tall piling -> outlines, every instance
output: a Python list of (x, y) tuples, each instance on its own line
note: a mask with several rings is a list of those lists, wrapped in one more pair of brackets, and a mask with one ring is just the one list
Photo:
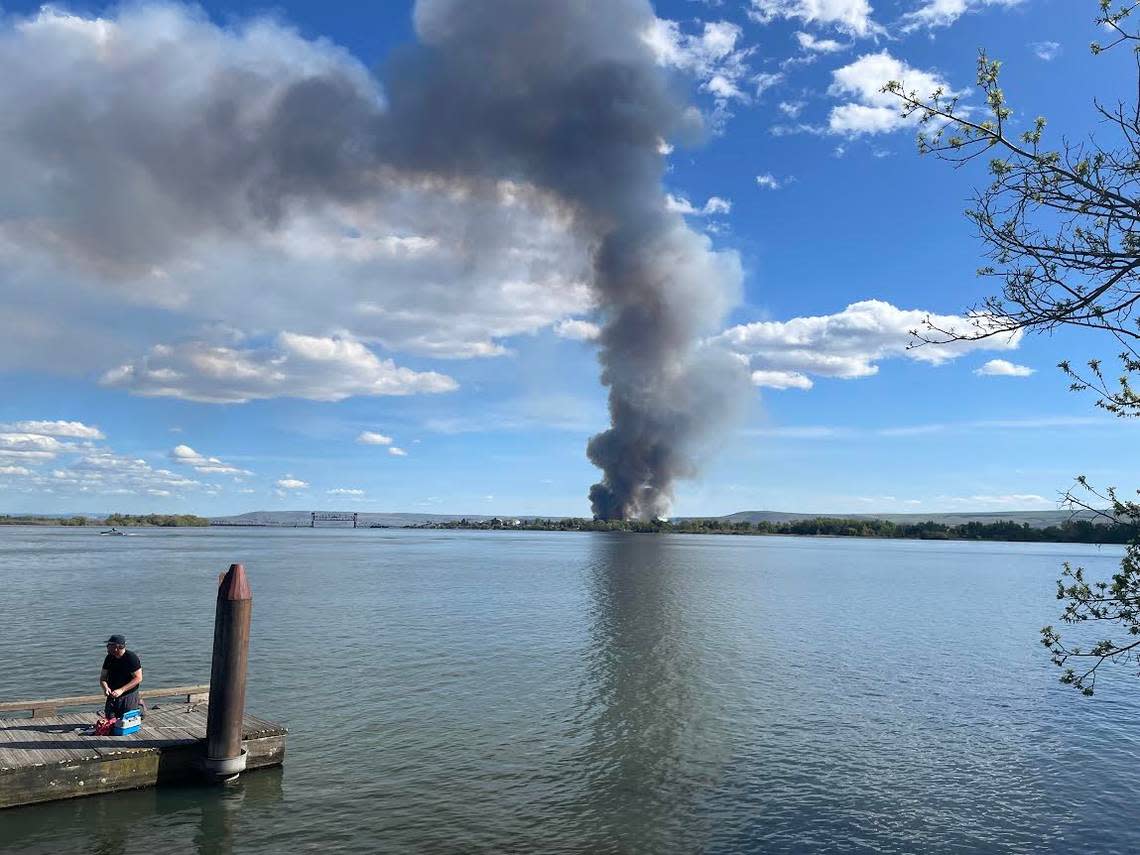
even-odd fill
[(216, 780), (233, 780), (245, 767), (245, 757), (242, 752), (242, 726), (244, 711), (252, 603), (252, 596), (242, 564), (232, 564), (221, 580), (217, 596), (206, 739), (206, 756), (203, 764), (207, 775)]

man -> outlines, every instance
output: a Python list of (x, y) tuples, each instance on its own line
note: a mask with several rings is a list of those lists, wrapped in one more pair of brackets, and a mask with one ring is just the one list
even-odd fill
[(142, 682), (143, 674), (140, 658), (133, 652), (127, 650), (125, 636), (114, 633), (106, 642), (107, 654), (103, 663), (100, 675), (100, 683), (107, 699), (105, 703), (105, 717), (110, 718), (120, 718), (128, 711), (140, 708), (138, 690)]

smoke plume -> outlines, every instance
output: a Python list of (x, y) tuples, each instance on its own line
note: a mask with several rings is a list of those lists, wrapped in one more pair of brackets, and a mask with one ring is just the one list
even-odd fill
[[(262, 21), (235, 35), (182, 7), (162, 5), (125, 8), (114, 22), (77, 19), (47, 10), (0, 33), (0, 61), (12, 82), (0, 85), (0, 185), (0, 204), (20, 214), (0, 223), (0, 248), (35, 245), (56, 259), (72, 259), (110, 279), (170, 275), (194, 241), (263, 241), (298, 211), (399, 202), (410, 189), (457, 188), (468, 198), (494, 198), (506, 183), (560, 214), (588, 254), (591, 287), (603, 327), (598, 338), (602, 382), (608, 387), (612, 426), (589, 441), (588, 455), (604, 474), (589, 492), (594, 514), (605, 519), (667, 515), (676, 478), (693, 476), (701, 451), (750, 393), (744, 362), (702, 341), (718, 332), (740, 289), (741, 271), (735, 253), (718, 251), (665, 205), (662, 142), (699, 135), (701, 117), (672, 82), (644, 38), (656, 20), (648, 0), (419, 0), (413, 13), (418, 42), (398, 50), (376, 78), (344, 52)], [(485, 252), (495, 251), (494, 235), (484, 235)]]
[(416, 22), (422, 45), (398, 58), (387, 77), (390, 110), (385, 118), (381, 149), (402, 167), (468, 179), (478, 176), (516, 179), (550, 192), (572, 209), (575, 225), (589, 236), (594, 258), (593, 284), (605, 323), (599, 340), (603, 383), (608, 386), (612, 427), (589, 441), (588, 455), (605, 475), (589, 492), (594, 515), (603, 518), (655, 518), (668, 513), (676, 478), (695, 475), (694, 452), (747, 394), (748, 378), (740, 362), (718, 351), (701, 349), (700, 339), (715, 332), (737, 296), (741, 276), (736, 255), (713, 253), (707, 238), (688, 229), (679, 214), (666, 211), (660, 141), (693, 132), (694, 113), (670, 86), (641, 37), (655, 19), (645, 0), (598, 3), (588, 0), (541, 3), (519, 0), (472, 3), (461, 0), (424, 0), (417, 5)]

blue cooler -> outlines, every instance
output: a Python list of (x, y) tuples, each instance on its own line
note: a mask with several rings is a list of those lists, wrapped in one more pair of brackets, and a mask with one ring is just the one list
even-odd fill
[(131, 734), (136, 732), (140, 729), (142, 720), (140, 710), (137, 709), (126, 712), (122, 718), (112, 727), (112, 735), (118, 736)]

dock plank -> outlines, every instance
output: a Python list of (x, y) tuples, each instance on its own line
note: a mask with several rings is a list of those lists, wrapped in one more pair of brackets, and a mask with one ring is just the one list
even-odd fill
[[(196, 778), (198, 760), (204, 752), (208, 710), (204, 704), (193, 706), (176, 704), (150, 710), (138, 732), (123, 736), (98, 736), (85, 732), (92, 727), (99, 712), (79, 712), (39, 718), (0, 718), (0, 808), (124, 789), (152, 786)], [(247, 714), (242, 721), (243, 744), (248, 752), (248, 770), (282, 764), (287, 730), (281, 725)]]

